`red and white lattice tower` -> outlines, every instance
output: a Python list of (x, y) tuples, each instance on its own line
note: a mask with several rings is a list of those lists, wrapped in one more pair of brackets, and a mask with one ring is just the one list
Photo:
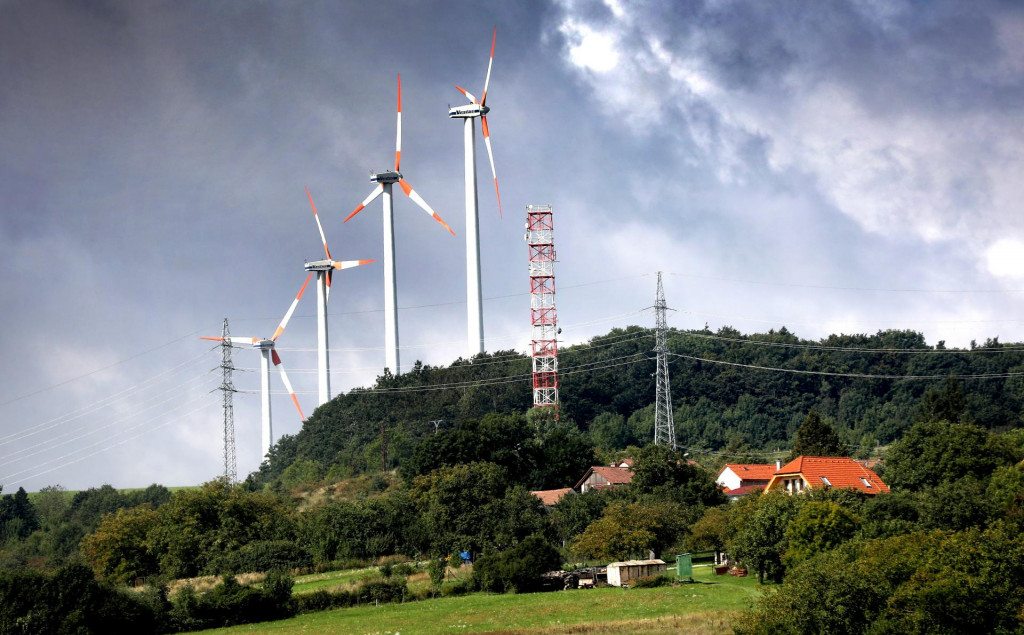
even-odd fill
[(553, 241), (552, 209), (550, 205), (527, 205), (526, 238), (529, 251), (529, 270), (531, 289), (532, 357), (534, 407), (547, 407), (558, 408), (557, 317), (555, 303), (555, 289), (554, 264), (556, 257)]

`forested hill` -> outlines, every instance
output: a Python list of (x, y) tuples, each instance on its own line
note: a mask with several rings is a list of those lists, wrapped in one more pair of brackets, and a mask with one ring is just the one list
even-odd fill
[[(731, 448), (775, 449), (790, 446), (793, 432), (812, 408), (822, 415), (854, 450), (895, 441), (914, 422), (926, 391), (940, 391), (952, 375), (966, 398), (964, 418), (994, 431), (1021, 427), (1024, 375), (1023, 344), (1002, 344), (993, 339), (967, 349), (946, 349), (942, 342), (930, 347), (919, 332), (890, 330), (871, 335), (834, 335), (820, 341), (802, 340), (786, 329), (747, 335), (726, 326), (719, 330), (669, 331), (670, 371), (677, 438), (683, 446), (712, 450)], [(491, 413), (509, 415), (526, 413), (532, 403), (530, 359), (513, 351), (500, 351), (438, 368), (419, 364), (402, 376), (380, 376), (373, 387), (340, 395), (314, 412), (297, 435), (283, 437), (271, 452), (271, 457), (249, 481), (268, 483), (299, 459), (303, 469), (343, 476), (397, 466), (412, 457), (415, 447), (438, 430), (452, 432)], [(609, 450), (649, 443), (653, 437), (654, 338), (652, 329), (631, 326), (559, 351), (561, 418), (586, 433), (592, 445)]]

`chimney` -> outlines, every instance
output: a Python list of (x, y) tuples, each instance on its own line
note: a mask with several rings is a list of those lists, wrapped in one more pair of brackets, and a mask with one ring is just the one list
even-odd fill
[(782, 461), (781, 459), (777, 459), (776, 462), (776, 471), (778, 471), (781, 469), (782, 465)]

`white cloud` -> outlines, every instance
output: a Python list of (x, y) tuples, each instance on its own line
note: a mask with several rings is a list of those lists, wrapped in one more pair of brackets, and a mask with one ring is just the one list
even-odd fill
[(620, 55), (616, 47), (617, 43), (614, 34), (595, 30), (589, 26), (573, 20), (566, 20), (560, 27), (561, 32), (569, 42), (569, 58), (572, 64), (578, 67), (602, 74), (613, 70), (618, 64)]
[(984, 255), (988, 272), (999, 278), (1024, 279), (1024, 242), (1014, 238), (1006, 238), (998, 241), (988, 248)]

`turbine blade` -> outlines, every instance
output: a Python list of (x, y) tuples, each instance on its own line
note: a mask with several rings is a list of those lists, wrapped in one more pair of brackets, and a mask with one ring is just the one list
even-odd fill
[(402, 123), (401, 100), (401, 84), (400, 75), (399, 73), (398, 78), (397, 118), (397, 130), (396, 143), (395, 166), (395, 171), (398, 172), (400, 168), (401, 142), (402, 134)]
[(327, 259), (331, 260), (331, 255), (328, 248), (326, 237), (319, 218), (318, 213), (308, 188), (306, 186), (306, 192), (310, 202), (323, 244)]
[(503, 219), (500, 196), (494, 163), (492, 148), (490, 140), (489, 128), (486, 115), (481, 117), (481, 125), (484, 141), (486, 147), (494, 181), (499, 209), (499, 216)]
[(345, 218), (343, 222), (346, 222), (353, 217), (379, 196), (383, 193), (383, 184), (378, 184), (366, 198), (349, 216)]
[(487, 94), (493, 61), (496, 39), (496, 27), (495, 25), (492, 40), (492, 44), (485, 83), (483, 93), (480, 104), (485, 105)]
[[(261, 339), (254, 337), (242, 337), (232, 336), (226, 339), (233, 345), (252, 345), (257, 343)], [(215, 337), (203, 336), (199, 339), (222, 342), (225, 339), (221, 337)]]
[(293, 402), (299, 414), (302, 421), (305, 421), (305, 417), (299, 404), (293, 387), (281, 362), (280, 358), (274, 351), (274, 364), (277, 366), (283, 382), (286, 389), (290, 395)]
[(399, 183), (405, 194), (443, 226), (453, 235), (455, 235), (454, 231), (443, 220), (425, 201), (411, 186), (405, 179), (400, 179)]
[(271, 359), (274, 365), (276, 366), (281, 364), (281, 359), (279, 355), (275, 349), (271, 349)]
[(285, 329), (288, 323), (312, 276), (314, 272), (310, 272), (281, 322), (277, 328), (274, 334), (270, 339), (276, 341)]
[(326, 273), (325, 303), (325, 305), (329, 303), (329, 298), (331, 287), (333, 272), (333, 270), (328, 270)]
[[(375, 262), (375, 260), (362, 260), (340, 261), (334, 261), (333, 265), (335, 269), (342, 270), (359, 266)], [(330, 274), (331, 272), (327, 272)]]
[(456, 88), (474, 104), (478, 104), (477, 98), (470, 93), (461, 87), (456, 84)]

